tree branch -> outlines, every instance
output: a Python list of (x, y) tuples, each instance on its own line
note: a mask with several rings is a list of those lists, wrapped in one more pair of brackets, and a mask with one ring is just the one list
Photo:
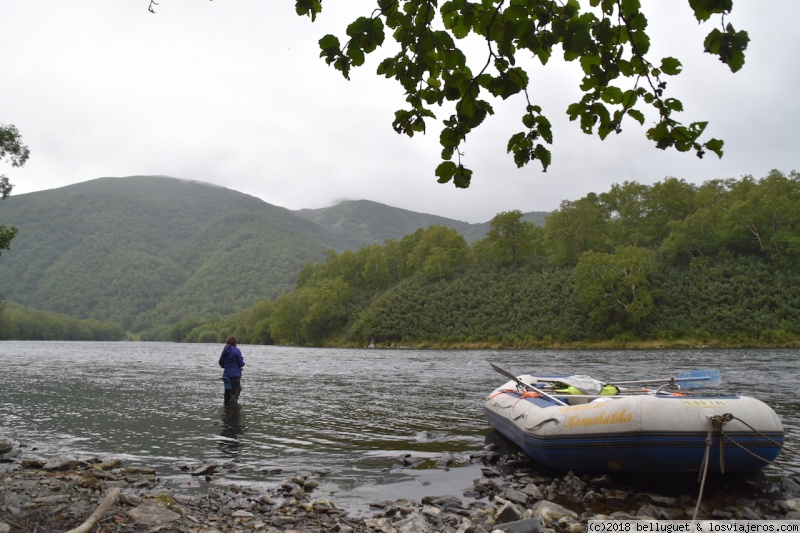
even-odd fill
[(96, 523), (97, 524), (113, 505), (120, 492), (120, 487), (115, 487), (108, 491), (108, 492), (97, 508), (87, 520), (79, 526), (67, 532), (68, 533), (89, 533)]

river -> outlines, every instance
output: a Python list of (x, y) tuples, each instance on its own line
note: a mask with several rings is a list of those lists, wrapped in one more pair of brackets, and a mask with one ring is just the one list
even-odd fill
[[(489, 362), (515, 373), (587, 374), (602, 380), (663, 378), (684, 370), (719, 369), (722, 377), (720, 392), (752, 395), (768, 403), (783, 418), (787, 443), (776, 465), (767, 467), (767, 476), (800, 471), (800, 457), (794, 448), (800, 433), (800, 408), (792, 380), (800, 377), (800, 350), (631, 350), (627, 351), (511, 350), (384, 350), (299, 348), (272, 346), (240, 346), (246, 361), (240, 407), (227, 410), (222, 403), (223, 388), (217, 363), (222, 345), (154, 343), (28, 342), (0, 341), (0, 363), (6, 377), (0, 389), (0, 437), (37, 447), (40, 454), (71, 454), (79, 457), (122, 458), (129, 464), (155, 467), (160, 478), (199, 488), (207, 481), (186, 471), (200, 464), (214, 462), (228, 465), (214, 482), (271, 486), (299, 470), (326, 471), (321, 489), (343, 500), (361, 501), (368, 496), (413, 497), (423, 485), (426, 494), (457, 494), (481, 474), (477, 466), (438, 469), (434, 462), (445, 453), (464, 459), (483, 448), (493, 434), (483, 415), (482, 404), (488, 392), (507, 380), (493, 371)], [(416, 468), (403, 468), (399, 458), (408, 455), (423, 461)]]

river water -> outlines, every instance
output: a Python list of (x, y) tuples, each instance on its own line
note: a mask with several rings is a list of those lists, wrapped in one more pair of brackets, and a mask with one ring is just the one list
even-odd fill
[[(212, 482), (273, 486), (301, 469), (327, 471), (320, 488), (344, 502), (461, 493), (481, 474), (477, 465), (440, 469), (434, 463), (445, 453), (464, 460), (496, 436), (483, 417), (482, 404), (489, 391), (507, 380), (490, 369), (489, 361), (513, 373), (586, 374), (602, 380), (665, 378), (684, 370), (719, 369), (723, 380), (718, 391), (754, 396), (768, 403), (783, 418), (787, 444), (776, 465), (764, 470), (768, 476), (800, 471), (800, 456), (794, 447), (800, 436), (800, 402), (795, 394), (794, 380), (800, 376), (800, 350), (565, 351), (560, 350), (448, 351), (330, 349), (240, 345), (246, 362), (239, 408), (224, 408), (221, 370), (217, 364), (222, 345), (154, 343), (24, 342), (0, 341), (0, 363), (6, 377), (0, 389), (0, 437), (37, 447), (39, 455), (70, 454), (80, 457), (123, 458), (127, 464), (155, 467), (161, 479), (199, 489), (207, 482), (202, 476), (190, 476), (185, 469), (212, 462), (226, 465)], [(414, 468), (403, 468), (399, 458), (408, 455), (424, 462)]]

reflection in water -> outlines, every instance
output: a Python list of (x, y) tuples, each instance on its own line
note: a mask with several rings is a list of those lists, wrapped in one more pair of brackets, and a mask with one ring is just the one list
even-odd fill
[(226, 437), (219, 442), (220, 449), (224, 454), (234, 458), (238, 458), (241, 452), (242, 443), (239, 437), (246, 430), (242, 424), (241, 408), (239, 404), (229, 404), (224, 406), (222, 418), (222, 423), (221, 436)]

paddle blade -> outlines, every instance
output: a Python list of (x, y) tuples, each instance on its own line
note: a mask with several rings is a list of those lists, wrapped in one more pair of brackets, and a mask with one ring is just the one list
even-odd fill
[(676, 376), (675, 381), (679, 384), (681, 388), (687, 389), (713, 387), (720, 385), (721, 381), (720, 373), (718, 369), (712, 369), (710, 370), (693, 370), (681, 372)]
[(495, 371), (504, 376), (516, 382), (519, 382), (518, 378), (513, 374), (499, 367), (492, 363), (490, 363), (490, 364)]

